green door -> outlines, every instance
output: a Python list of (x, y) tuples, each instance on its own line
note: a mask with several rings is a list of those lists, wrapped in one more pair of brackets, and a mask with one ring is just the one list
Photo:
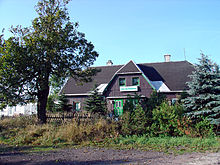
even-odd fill
[(114, 112), (115, 116), (121, 116), (123, 113), (123, 100), (114, 100)]

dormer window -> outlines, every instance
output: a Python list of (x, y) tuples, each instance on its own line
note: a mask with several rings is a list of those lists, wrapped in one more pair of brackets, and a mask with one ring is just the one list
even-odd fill
[(132, 85), (135, 86), (139, 86), (140, 84), (140, 82), (139, 77), (133, 77), (132, 80)]
[(126, 79), (124, 78), (119, 78), (119, 86), (126, 86)]

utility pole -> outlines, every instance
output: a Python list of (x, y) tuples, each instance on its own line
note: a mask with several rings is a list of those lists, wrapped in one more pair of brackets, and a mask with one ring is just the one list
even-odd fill
[(184, 58), (186, 62), (186, 56), (185, 47), (184, 49)]

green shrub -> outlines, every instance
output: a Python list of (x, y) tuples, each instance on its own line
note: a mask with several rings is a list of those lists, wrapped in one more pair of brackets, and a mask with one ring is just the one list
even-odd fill
[(128, 95), (124, 105), (123, 108), (123, 112), (133, 112), (136, 106), (136, 105), (141, 104), (142, 106), (143, 98), (142, 100), (141, 95), (135, 94), (136, 95), (131, 96), (133, 95)]
[(179, 121), (180, 121), (182, 116), (183, 110), (182, 106), (178, 105), (175, 105), (171, 106), (167, 104), (169, 103), (163, 102), (160, 106), (156, 107), (152, 112), (152, 116), (153, 122), (151, 126), (151, 131), (152, 135), (161, 136), (177, 136), (182, 134), (178, 127), (179, 127)]
[[(142, 101), (142, 103), (141, 103), (145, 110), (146, 108), (148, 112), (150, 112), (155, 108), (165, 101), (166, 97), (165, 95), (156, 91), (153, 91), (150, 96), (151, 97), (146, 100)], [(149, 117), (151, 117), (150, 115)]]
[(146, 133), (146, 128), (147, 120), (145, 116), (145, 111), (144, 113), (143, 109), (139, 103), (135, 108), (133, 113), (131, 113), (131, 118), (130, 123), (132, 131), (132, 134), (135, 135), (142, 135)]
[(130, 122), (131, 118), (130, 120), (131, 112), (127, 111), (128, 112), (124, 112), (122, 116), (120, 118), (120, 122), (119, 122), (121, 127), (120, 127), (119, 131), (120, 129), (120, 134), (125, 136), (127, 135), (131, 135), (132, 133)]
[(128, 98), (128, 100), (127, 98), (123, 107), (123, 111), (124, 113), (128, 112), (132, 112), (134, 109), (135, 108), (134, 99), (130, 98)]
[(146, 126), (148, 121), (147, 121), (144, 110), (143, 109), (140, 104), (137, 104), (135, 108), (132, 112), (125, 112), (120, 121), (121, 127), (121, 134), (124, 135), (142, 135), (146, 133)]
[(188, 120), (187, 123), (188, 129), (187, 127), (188, 131), (188, 135), (192, 137), (208, 137), (216, 135), (214, 134), (214, 130), (213, 126), (214, 127), (207, 118), (201, 117), (200, 116), (200, 120), (196, 122), (191, 120)]

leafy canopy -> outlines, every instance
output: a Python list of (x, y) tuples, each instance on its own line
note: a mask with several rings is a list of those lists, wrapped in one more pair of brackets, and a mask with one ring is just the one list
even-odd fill
[(31, 26), (23, 29), (21, 26), (13, 27), (10, 30), (13, 36), (6, 40), (2, 34), (0, 38), (0, 101), (2, 106), (8, 104), (15, 105), (19, 103), (24, 103), (38, 99), (38, 113), (43, 115), (44, 117), (47, 99), (49, 92), (49, 86), (55, 84), (62, 84), (67, 77), (71, 76), (81, 81), (90, 81), (92, 77), (97, 71), (93, 69), (88, 69), (89, 66), (93, 64), (98, 55), (98, 54), (94, 49), (94, 45), (86, 40), (84, 33), (79, 32), (77, 31), (78, 23), (71, 22), (66, 6), (70, 0), (40, 0), (35, 8), (38, 15), (32, 22)]

